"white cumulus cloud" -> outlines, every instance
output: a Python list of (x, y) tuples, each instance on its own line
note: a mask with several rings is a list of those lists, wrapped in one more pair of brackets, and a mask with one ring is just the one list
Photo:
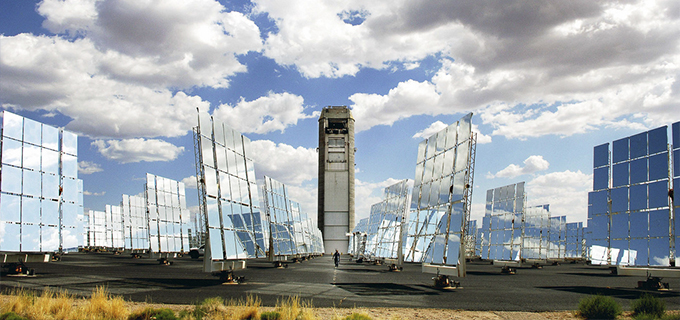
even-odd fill
[(180, 153), (184, 151), (184, 147), (178, 147), (166, 141), (155, 139), (146, 139), (141, 138), (137, 139), (111, 140), (96, 140), (91, 143), (96, 147), (99, 153), (108, 159), (116, 161), (120, 163), (129, 163), (145, 161), (147, 162), (162, 161), (171, 161), (177, 158)]
[(183, 180), (180, 181), (185, 184), (185, 188), (190, 189), (196, 189), (197, 187), (197, 181), (196, 176), (192, 176), (181, 179)]
[(429, 127), (422, 130), (413, 135), (412, 138), (415, 138), (426, 139), (444, 129), (448, 126), (448, 125), (440, 121), (436, 121), (429, 126)]
[[(398, 1), (390, 10), (380, 11), (377, 4), (367, 8), (370, 14), (363, 25), (384, 32), (371, 34), (400, 36), (417, 34), (424, 39), (437, 32), (447, 34), (446, 40), (435, 41), (446, 49), (439, 49), (441, 66), (431, 79), (423, 81), (408, 80), (400, 83), (385, 94), (356, 93), (350, 97), (359, 132), (377, 125), (389, 125), (401, 119), (417, 115), (444, 115), (473, 111), (480, 114), (484, 124), (493, 127), (492, 135), (521, 139), (550, 135), (569, 136), (608, 127), (648, 128), (680, 119), (674, 108), (680, 101), (679, 87), (680, 61), (680, 23), (677, 4), (666, 0), (623, 3), (613, 1), (556, 3), (549, 1), (531, 2), (511, 1), (512, 5), (487, 2), (430, 1), (426, 2)], [(355, 35), (362, 39), (369, 36)], [(386, 55), (381, 60), (386, 63)]]
[(98, 172), (102, 172), (103, 170), (99, 164), (93, 162), (85, 161), (79, 161), (78, 164), (78, 172), (81, 174), (92, 174)]
[(524, 166), (513, 164), (508, 165), (507, 167), (499, 171), (495, 174), (488, 174), (486, 178), (512, 178), (523, 175), (532, 174), (541, 171), (547, 170), (549, 166), (549, 162), (539, 155), (533, 155), (524, 160)]
[(265, 175), (273, 178), (287, 185), (296, 186), (300, 186), (305, 182), (317, 178), (318, 174), (318, 155), (315, 149), (309, 149), (302, 147), (295, 147), (281, 143), (278, 144), (268, 140), (257, 140), (251, 142), (252, 157), (256, 164), (256, 173), (259, 179)]
[(222, 121), (237, 130), (243, 133), (266, 133), (276, 131), (283, 131), (289, 126), (295, 125), (299, 120), (318, 117), (320, 113), (316, 112), (309, 114), (304, 114), (304, 99), (300, 96), (288, 93), (274, 93), (270, 92), (267, 96), (261, 97), (252, 101), (247, 101), (243, 98), (234, 106), (224, 104), (219, 106), (213, 113), (214, 117)]
[(210, 0), (181, 1), (173, 0), (160, 2), (125, 0), (44, 0), (37, 5), (37, 12), (46, 18), (42, 25), (55, 35), (33, 35), (26, 33), (10, 36), (0, 35), (0, 85), (2, 107), (57, 112), (73, 119), (65, 128), (95, 138), (173, 137), (185, 135), (195, 123), (195, 109), (209, 110), (209, 103), (196, 96), (190, 96), (176, 89), (190, 89), (196, 87), (226, 88), (229, 84), (229, 79), (237, 73), (246, 71), (247, 67), (238, 61), (236, 56), (263, 49), (259, 29), (245, 14), (227, 11), (219, 2)]

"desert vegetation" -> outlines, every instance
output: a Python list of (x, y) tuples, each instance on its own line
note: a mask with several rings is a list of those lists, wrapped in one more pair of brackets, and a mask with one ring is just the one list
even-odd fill
[[(47, 320), (58, 319), (107, 320), (111, 319), (120, 320), (242, 320), (374, 320), (429, 319), (490, 319), (521, 318), (525, 312), (472, 311), (440, 309), (378, 308), (314, 308), (311, 301), (305, 301), (296, 296), (281, 298), (274, 307), (264, 307), (257, 296), (249, 296), (239, 300), (226, 300), (220, 297), (212, 297), (191, 305), (165, 305), (125, 301), (122, 297), (110, 294), (105, 287), (97, 287), (88, 298), (75, 297), (64, 292), (47, 289), (40, 292), (18, 289), (0, 295), (0, 320)], [(633, 301), (630, 306), (632, 311), (624, 311), (616, 301), (608, 297), (598, 296), (590, 296), (581, 300), (576, 311), (541, 312), (540, 317), (547, 319), (645, 319), (680, 320), (680, 311), (666, 311), (663, 301), (650, 295), (643, 295), (640, 299)]]

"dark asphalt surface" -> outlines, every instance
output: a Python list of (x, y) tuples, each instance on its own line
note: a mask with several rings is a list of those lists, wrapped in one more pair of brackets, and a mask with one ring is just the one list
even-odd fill
[(28, 263), (28, 267), (35, 269), (35, 277), (1, 276), (0, 290), (5, 291), (18, 287), (39, 290), (49, 287), (66, 290), (73, 294), (87, 296), (98, 286), (106, 286), (112, 294), (120, 295), (132, 301), (179, 304), (192, 304), (209, 297), (220, 296), (227, 299), (243, 299), (248, 295), (257, 295), (265, 306), (274, 306), (282, 298), (296, 295), (318, 307), (383, 307), (438, 308), (473, 310), (518, 311), (576, 310), (580, 299), (593, 293), (614, 297), (625, 309), (643, 293), (648, 292), (664, 300), (668, 309), (680, 309), (680, 279), (662, 279), (670, 284), (671, 291), (653, 292), (636, 289), (637, 283), (645, 278), (611, 275), (606, 267), (564, 263), (558, 266), (545, 266), (541, 269), (518, 268), (515, 275), (500, 274), (500, 267), (481, 261), (468, 262), (468, 276), (459, 280), (463, 288), (452, 290), (433, 288), (432, 274), (422, 274), (420, 264), (405, 264), (403, 272), (389, 272), (387, 267), (356, 263), (343, 256), (340, 267), (335, 270), (330, 256), (321, 257), (299, 263), (290, 263), (286, 269), (278, 269), (266, 261), (248, 261), (246, 270), (237, 271), (236, 276), (245, 276), (246, 282), (238, 285), (221, 283), (218, 278), (202, 271), (202, 261), (185, 257), (174, 259), (172, 266), (160, 265), (156, 260), (147, 258), (133, 259), (127, 255), (114, 255), (107, 253), (74, 253), (63, 256), (62, 261), (46, 263)]

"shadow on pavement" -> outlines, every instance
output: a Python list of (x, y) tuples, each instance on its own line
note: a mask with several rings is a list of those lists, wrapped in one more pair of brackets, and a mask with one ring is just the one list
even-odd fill
[(637, 299), (644, 294), (650, 294), (659, 298), (666, 297), (680, 297), (680, 293), (677, 292), (661, 291), (656, 292), (636, 289), (618, 288), (609, 288), (586, 286), (556, 286), (552, 287), (540, 287), (538, 288), (571, 292), (582, 294), (609, 296), (624, 299)]
[(336, 283), (335, 285), (340, 288), (358, 295), (431, 295), (439, 294), (436, 291), (425, 290), (409, 286), (391, 283)]

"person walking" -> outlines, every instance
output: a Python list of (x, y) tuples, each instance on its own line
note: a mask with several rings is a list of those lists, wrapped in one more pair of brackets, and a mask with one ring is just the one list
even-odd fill
[(336, 249), (334, 254), (333, 255), (334, 262), (335, 264), (335, 268), (338, 268), (340, 259), (340, 254), (338, 250)]

